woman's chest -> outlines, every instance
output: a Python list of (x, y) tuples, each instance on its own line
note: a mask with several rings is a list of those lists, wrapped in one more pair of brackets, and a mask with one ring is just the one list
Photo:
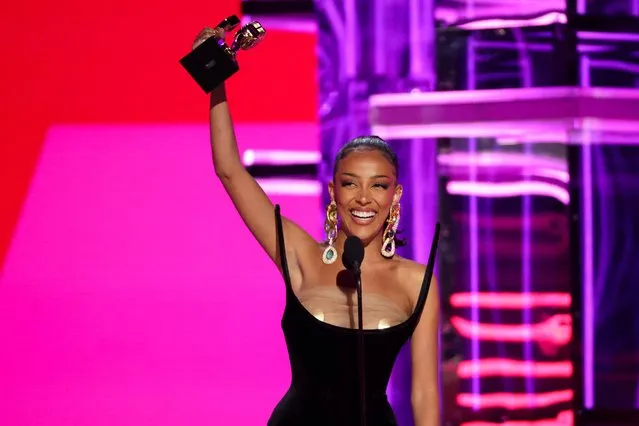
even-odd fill
[[(358, 305), (357, 284), (352, 275), (347, 271), (340, 271), (332, 274), (327, 271), (304, 281), (296, 293), (302, 305), (319, 320), (342, 327), (357, 328), (358, 324)], [(384, 271), (362, 272), (362, 309), (365, 329), (381, 329), (396, 325), (408, 319), (413, 309), (410, 295), (404, 289), (397, 281), (396, 273), (391, 270)]]

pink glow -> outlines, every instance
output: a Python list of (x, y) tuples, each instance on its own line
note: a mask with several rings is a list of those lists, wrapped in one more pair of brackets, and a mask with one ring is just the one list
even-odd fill
[(538, 17), (523, 19), (525, 18), (516, 18), (500, 19), (496, 18), (476, 20), (456, 25), (454, 27), (466, 30), (478, 30), (493, 29), (512, 28), (538, 26), (544, 26), (559, 23), (565, 24), (567, 22), (566, 15), (560, 12), (549, 12)]
[[(280, 326), (285, 290), (277, 269), (246, 230), (212, 170), (207, 126), (97, 126), (56, 126), (48, 132), (3, 271), (0, 292), (0, 425), (90, 426), (263, 425), (290, 382), (290, 369)], [(281, 124), (272, 126), (236, 126), (241, 146), (256, 149), (318, 149), (316, 125)], [(272, 201), (282, 204), (282, 211), (318, 238), (321, 234), (317, 197), (275, 196)], [(278, 138), (264, 138), (272, 132)]]
[(467, 407), (479, 407), (479, 409), (494, 408), (504, 408), (511, 410), (534, 408), (543, 408), (571, 401), (573, 397), (573, 390), (563, 390), (561, 391), (554, 391), (545, 393), (531, 394), (500, 393), (484, 394), (475, 395), (464, 393), (457, 395), (457, 402), (460, 406)]
[(588, 40), (607, 41), (619, 41), (628, 42), (632, 41), (636, 42), (639, 41), (639, 34), (631, 33), (625, 33), (623, 32), (615, 33), (593, 32), (583, 31), (579, 31), (577, 34), (580, 39)]
[(437, 159), (439, 164), (450, 166), (467, 167), (471, 165), (479, 167), (493, 168), (518, 166), (519, 167), (531, 168), (534, 171), (541, 171), (562, 172), (562, 179), (568, 177), (567, 168), (567, 163), (564, 159), (552, 158), (547, 156), (533, 155), (527, 155), (522, 153), (512, 152), (479, 152), (475, 153), (465, 152), (452, 152), (438, 155)]
[(544, 321), (531, 326), (527, 325), (513, 325), (473, 323), (463, 318), (456, 316), (451, 317), (451, 323), (461, 336), (468, 338), (477, 338), (481, 340), (488, 340), (510, 342), (523, 342), (532, 340), (542, 343), (557, 346), (564, 346), (569, 343), (572, 336), (571, 318), (569, 314), (556, 314)]
[(555, 377), (571, 377), (573, 369), (570, 361), (549, 362), (524, 361), (509, 359), (481, 359), (474, 361), (461, 361), (457, 367), (457, 373), (460, 378), (469, 378), (474, 376), (487, 377), (501, 376), (518, 377), (557, 378)]
[(507, 420), (503, 422), (495, 423), (491, 422), (479, 421), (461, 423), (460, 426), (572, 426), (574, 423), (574, 414), (570, 411), (561, 411), (555, 419), (549, 419), (533, 420), (529, 421), (525, 420)]
[(456, 195), (465, 195), (494, 198), (511, 197), (516, 197), (526, 195), (532, 195), (553, 197), (564, 204), (569, 204), (569, 194), (567, 190), (554, 184), (544, 182), (528, 181), (511, 182), (507, 183), (501, 182), (483, 182), (461, 181), (449, 181), (446, 186), (448, 193)]
[(321, 152), (317, 151), (282, 150), (260, 150), (248, 149), (244, 151), (243, 158), (243, 163), (247, 166), (258, 164), (282, 165), (295, 164), (317, 164), (321, 162)]
[(529, 88), (386, 94), (372, 96), (369, 101), (369, 113), (372, 132), (386, 139), (434, 138), (439, 137), (492, 137), (516, 141), (579, 143), (579, 138), (572, 137), (576, 132), (591, 131), (608, 133), (606, 138), (597, 138), (597, 143), (637, 144), (637, 130), (639, 122), (639, 89), (555, 87), (551, 88)]
[(597, 88), (561, 87), (544, 87), (542, 88), (514, 88), (448, 91), (436, 92), (423, 92), (395, 93), (374, 95), (370, 97), (370, 107), (374, 108), (394, 106), (450, 105), (455, 104), (475, 104), (499, 102), (505, 105), (515, 102), (537, 100), (565, 99), (578, 101), (588, 99), (622, 99), (639, 100), (639, 90), (622, 88)]
[(305, 196), (310, 196), (318, 199), (322, 192), (322, 187), (320, 182), (312, 180), (290, 179), (267, 178), (257, 180), (260, 185), (265, 192), (270, 195), (282, 195)]
[[(407, 125), (371, 125), (371, 132), (387, 140), (419, 138), (427, 138), (450, 137), (459, 138), (484, 137), (507, 138), (521, 142), (550, 143), (575, 143), (579, 141), (572, 138), (571, 134), (577, 131), (584, 131), (588, 129), (599, 132), (610, 132), (612, 137), (599, 139), (596, 143), (623, 145), (637, 145), (636, 135), (639, 121), (606, 119), (594, 119), (574, 119), (569, 122), (565, 120), (530, 120), (500, 121), (488, 122), (476, 121), (460, 123), (439, 123)], [(544, 138), (536, 138), (537, 133)]]
[(244, 15), (242, 18), (242, 26), (256, 20), (262, 24), (266, 28), (270, 30), (278, 30), (297, 33), (308, 33), (315, 34), (317, 31), (317, 23), (313, 15), (307, 18), (300, 16), (289, 17), (269, 16), (258, 16)]
[(479, 293), (475, 294), (467, 293), (455, 293), (450, 298), (450, 302), (452, 306), (457, 308), (468, 307), (475, 304), (481, 308), (502, 309), (526, 309), (544, 307), (565, 308), (569, 308), (571, 303), (571, 296), (567, 293)]
[(536, 176), (549, 178), (557, 180), (564, 183), (569, 183), (570, 177), (567, 171), (552, 169), (536, 169), (534, 173)]

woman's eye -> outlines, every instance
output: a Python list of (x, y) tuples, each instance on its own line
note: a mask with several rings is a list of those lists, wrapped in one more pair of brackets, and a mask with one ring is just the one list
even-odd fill
[(342, 187), (347, 187), (352, 186), (355, 184), (352, 182), (342, 182)]
[(375, 184), (374, 187), (380, 187), (378, 188), (388, 189), (389, 185), (387, 184)]

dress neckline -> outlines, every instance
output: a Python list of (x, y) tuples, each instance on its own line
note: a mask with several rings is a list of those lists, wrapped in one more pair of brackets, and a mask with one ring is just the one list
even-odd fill
[[(301, 302), (292, 289), (291, 283), (287, 281), (286, 285), (291, 298), (299, 310), (303, 311), (304, 315), (310, 319), (313, 322), (325, 328), (334, 330), (345, 333), (359, 333), (359, 328), (346, 327), (340, 326), (323, 321), (315, 317)], [(364, 334), (381, 334), (388, 333), (395, 330), (404, 328), (412, 323), (417, 315), (420, 302), (418, 301), (416, 307), (408, 318), (397, 324), (381, 329), (364, 329), (362, 330)], [(420, 292), (420, 299), (421, 297), (421, 290)]]

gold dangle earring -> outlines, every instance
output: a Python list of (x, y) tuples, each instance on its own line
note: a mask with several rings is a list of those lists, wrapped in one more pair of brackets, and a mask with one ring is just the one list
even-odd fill
[(392, 258), (394, 256), (396, 247), (395, 238), (400, 218), (400, 204), (398, 203), (392, 206), (390, 212), (389, 217), (386, 228), (384, 232), (383, 237), (384, 241), (381, 249), (381, 253), (384, 257), (388, 258)]
[(327, 206), (326, 213), (325, 230), (328, 241), (328, 245), (323, 253), (322, 259), (325, 264), (331, 264), (335, 262), (337, 258), (337, 251), (333, 244), (337, 236), (337, 207), (335, 201), (331, 201), (331, 203)]

